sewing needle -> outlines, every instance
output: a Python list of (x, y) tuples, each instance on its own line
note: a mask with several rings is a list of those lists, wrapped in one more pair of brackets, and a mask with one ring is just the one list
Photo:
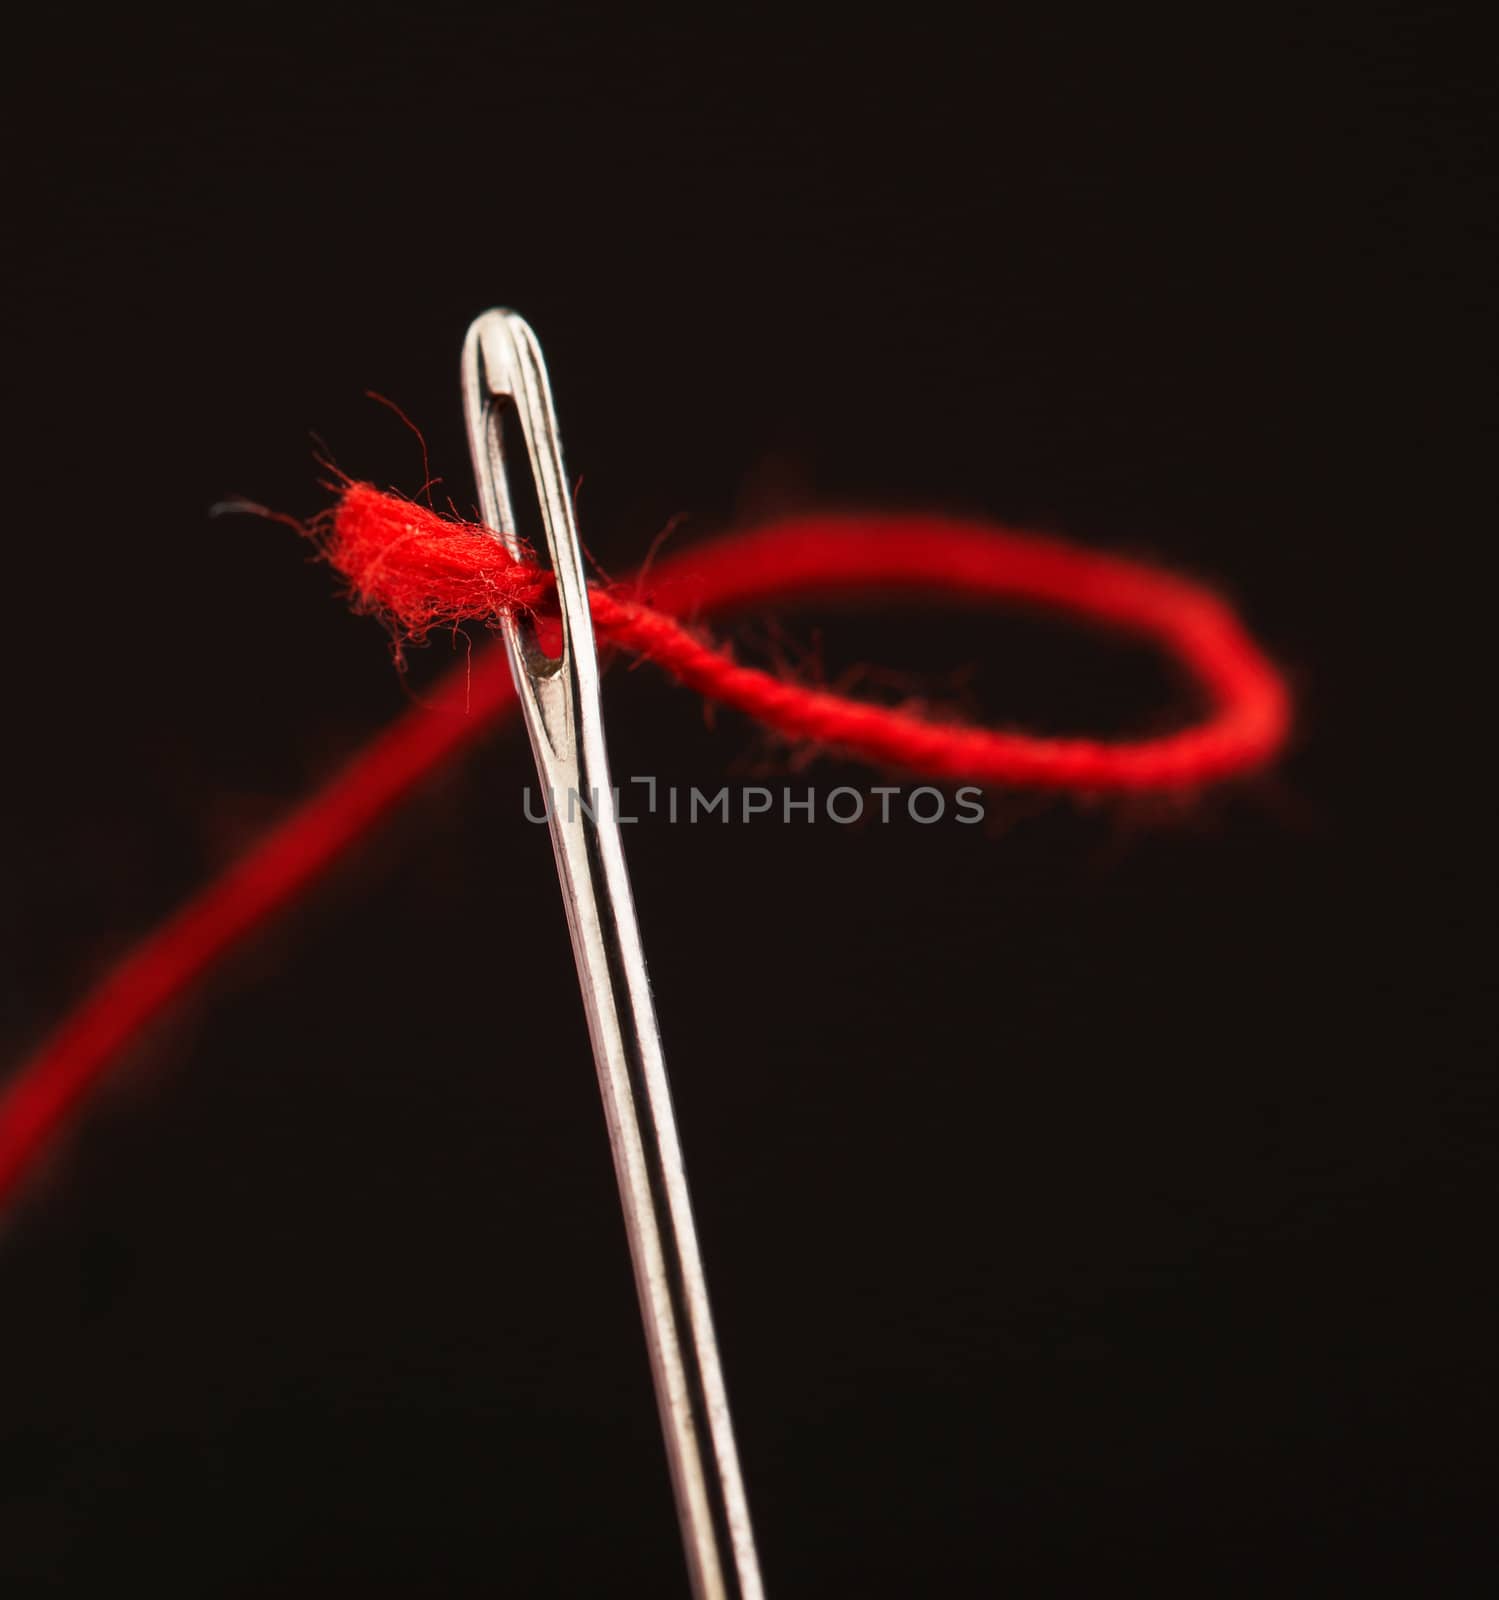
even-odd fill
[(699, 1600), (760, 1600), (763, 1591), (659, 1036), (624, 856), (604, 740), (598, 666), (583, 563), (546, 369), (536, 337), (514, 312), (492, 309), (474, 321), (465, 340), (462, 365), (465, 411), (482, 516), (518, 558), (519, 534), (507, 476), (502, 423), (509, 408), (525, 445), (560, 607), (561, 657), (541, 652), (530, 619), (506, 614), (502, 631), (548, 807), (551, 833), (599, 1079), (693, 1592)]

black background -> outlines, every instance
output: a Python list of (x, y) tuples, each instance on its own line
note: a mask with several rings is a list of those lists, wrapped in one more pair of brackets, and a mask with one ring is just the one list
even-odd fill
[[(986, 826), (639, 825), (628, 843), (771, 1594), (1331, 1593), (1381, 1580), (1454, 1592), (1492, 1566), (1491, 1088), (1455, 959), (1473, 938), (1446, 720), (1463, 684), (1422, 682), (1480, 538), (1466, 386), (1479, 374), (1479, 50), (1439, 8), (1364, 7), (1359, 23), (1054, 14), (834, 24), (714, 11), (685, 32), (627, 15), (374, 7), (344, 21), (76, 22), (12, 58), (7, 323), (10, 782), (5, 1060), (16, 1060), (115, 955), (434, 679), (445, 644), (397, 677), (378, 626), (349, 616), (287, 529), (206, 512), (233, 493), (302, 515), (321, 506), (310, 430), (350, 472), (416, 491), (421, 452), (366, 388), (394, 397), (422, 426), (448, 493), (470, 503), (456, 364), (468, 319), (494, 302), (522, 309), (547, 349), (589, 548), (619, 571), (680, 513), (679, 539), (801, 505), (938, 506), (1051, 529), (1193, 570), (1228, 592), (1297, 686), (1297, 740), (1277, 771), (1182, 804), (1096, 805), (991, 794)], [(444, 775), (134, 1050), (92, 1112), (0, 1226), (0, 1574), (4, 1589), (197, 1593), (679, 1594), (684, 1580), (617, 1204), (549, 850), (520, 812), (529, 755), (513, 727)], [(842, 669), (869, 661), (993, 721), (1125, 735), (1191, 715), (1186, 689), (1147, 653), (1030, 618), (830, 607), (737, 629), (741, 649)], [(882, 782), (826, 757), (809, 766), (652, 674), (613, 671), (607, 687), (615, 769), (684, 784)]]

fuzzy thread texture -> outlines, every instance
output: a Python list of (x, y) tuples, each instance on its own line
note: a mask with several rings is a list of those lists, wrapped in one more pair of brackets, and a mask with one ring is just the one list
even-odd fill
[(346, 580), (356, 609), (383, 617), (401, 642), (422, 643), (434, 629), (476, 619), (490, 619), (507, 610), (533, 610), (551, 590), (550, 576), (533, 563), (517, 563), (495, 535), (482, 527), (439, 515), (418, 504), (355, 482), (346, 488), (335, 506), (308, 529), (328, 561)]
[[(835, 747), (874, 763), (943, 778), (1071, 790), (1122, 791), (1194, 787), (1259, 765), (1276, 750), (1288, 730), (1289, 702), (1282, 680), (1223, 602), (1200, 586), (1163, 570), (1044, 537), (935, 517), (820, 516), (790, 520), (721, 540), (668, 562), (651, 576), (651, 605), (637, 585), (597, 586), (590, 591), (594, 627), (599, 637), (653, 661), (703, 696), (733, 706), (791, 739)], [(1204, 721), (1164, 737), (1131, 741), (1052, 738), (929, 719), (916, 711), (869, 704), (746, 666), (679, 620), (682, 610), (714, 610), (731, 603), (873, 587), (1040, 605), (1152, 640), (1199, 682), (1211, 709)], [(551, 576), (532, 560), (514, 561), (496, 536), (361, 484), (351, 484), (317, 535), (325, 556), (347, 580), (356, 608), (383, 617), (400, 644), (421, 641), (436, 627), (496, 620), (506, 609), (536, 610), (551, 593)]]
[[(934, 516), (816, 514), (737, 533), (665, 558), (634, 584), (591, 589), (594, 627), (601, 638), (652, 660), (692, 689), (747, 713), (789, 738), (843, 749), (877, 764), (943, 778), (1100, 793), (1188, 790), (1263, 766), (1281, 748), (1290, 726), (1290, 700), (1282, 679), (1222, 600), (1181, 576), (1051, 539)], [(868, 704), (742, 665), (698, 630), (695, 619), (784, 599), (846, 594), (851, 588), (1045, 606), (1153, 641), (1190, 672), (1209, 707), (1200, 722), (1163, 737), (1133, 741), (1053, 739), (926, 718), (919, 710)], [(433, 703), (411, 708), (273, 827), (242, 857), (128, 952), (0, 1087), (0, 1202), (8, 1198), (57, 1140), (128, 1046), (239, 944), (298, 896), (432, 773), (517, 708), (506, 653), (494, 648), (452, 672)], [(492, 532), (352, 482), (331, 512), (309, 530), (346, 582), (355, 608), (383, 617), (401, 645), (470, 619), (493, 623), (507, 610), (532, 610), (544, 623), (552, 579), (532, 561), (513, 561)]]

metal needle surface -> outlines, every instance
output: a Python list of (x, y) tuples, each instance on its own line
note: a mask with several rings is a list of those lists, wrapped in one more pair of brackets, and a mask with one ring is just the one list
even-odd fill
[(527, 619), (506, 615), (503, 634), (543, 788), (549, 798), (550, 826), (605, 1110), (693, 1592), (701, 1600), (760, 1600), (763, 1592), (662, 1052), (624, 856), (604, 742), (598, 668), (583, 562), (545, 366), (533, 332), (514, 312), (492, 310), (479, 317), (469, 330), (463, 353), (463, 388), (471, 451), (484, 520), (517, 556), (520, 541), (507, 475), (502, 422), (509, 407), (526, 449), (560, 608), (562, 644), (556, 659), (540, 651)]

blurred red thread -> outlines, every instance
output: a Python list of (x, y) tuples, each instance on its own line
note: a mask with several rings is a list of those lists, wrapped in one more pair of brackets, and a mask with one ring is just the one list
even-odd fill
[[(1221, 598), (1179, 575), (1049, 538), (931, 515), (798, 516), (655, 559), (649, 578), (650, 603), (629, 583), (589, 591), (599, 640), (648, 658), (703, 696), (737, 708), (787, 736), (930, 777), (1093, 793), (1189, 790), (1260, 767), (1280, 749), (1289, 730), (1290, 702), (1283, 680)], [(1038, 605), (1146, 639), (1161, 647), (1195, 679), (1208, 703), (1202, 719), (1172, 734), (1135, 741), (1054, 739), (925, 718), (915, 711), (869, 704), (746, 666), (683, 620), (775, 601), (872, 589)], [(11, 1193), (126, 1045), (243, 938), (295, 897), (427, 775), (515, 708), (505, 652), (496, 648), (450, 673), (435, 705), (414, 707), (375, 739), (238, 861), (130, 951), (0, 1089), (0, 1199)], [(308, 530), (348, 585), (355, 608), (382, 617), (401, 644), (471, 619), (494, 622), (507, 610), (545, 611), (552, 578), (532, 560), (514, 561), (493, 533), (362, 484), (346, 483), (335, 507)]]
[[(651, 660), (706, 697), (732, 706), (792, 738), (840, 749), (878, 764), (944, 778), (1095, 792), (1195, 787), (1263, 762), (1286, 734), (1289, 710), (1283, 682), (1223, 602), (1199, 586), (1171, 573), (1048, 538), (930, 516), (818, 516), (789, 520), (721, 540), (656, 564), (649, 605), (628, 585), (594, 585), (589, 594), (598, 638)], [(925, 591), (1046, 606), (1150, 639), (1167, 650), (1201, 685), (1212, 708), (1204, 721), (1164, 737), (1130, 742), (1060, 739), (990, 730), (860, 701), (735, 662), (729, 651), (682, 623), (679, 614), (851, 588)], [(358, 483), (346, 486), (335, 509), (313, 530), (327, 559), (346, 579), (356, 609), (384, 618), (400, 643), (422, 641), (431, 630), (541, 607), (551, 591), (551, 576), (532, 559), (514, 561), (494, 534)]]

